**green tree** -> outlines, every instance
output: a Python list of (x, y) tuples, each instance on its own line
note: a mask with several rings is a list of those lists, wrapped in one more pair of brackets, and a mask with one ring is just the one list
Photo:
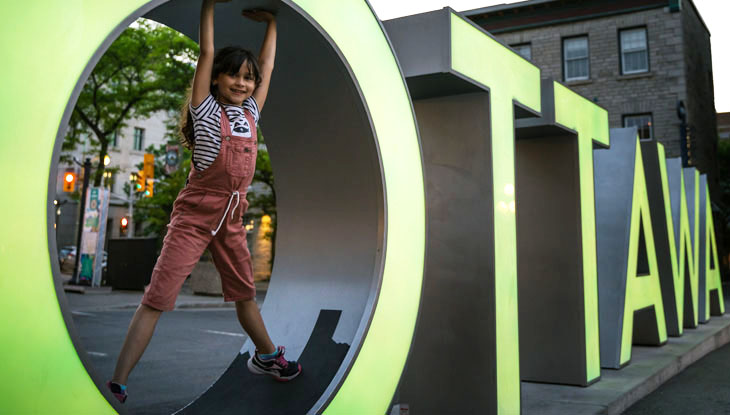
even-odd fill
[(98, 155), (92, 185), (98, 186), (102, 183), (104, 168), (103, 161), (115, 133), (125, 126), (127, 121), (133, 118), (144, 118), (157, 111), (164, 110), (171, 111), (180, 109), (195, 70), (193, 65), (199, 52), (198, 45), (189, 38), (169, 28), (141, 19), (127, 29), (114, 41), (93, 70), (83, 88), (72, 113), (69, 128), (62, 149), (67, 152), (75, 149), (85, 135), (89, 136), (93, 153)]
[[(165, 169), (165, 164), (166, 145), (162, 145), (157, 148), (150, 146), (145, 151), (155, 155), (155, 183), (152, 197), (143, 197), (142, 193), (137, 194), (138, 199), (135, 203), (134, 218), (135, 223), (143, 226), (142, 233), (147, 236), (158, 235), (162, 237), (166, 232), (166, 226), (169, 222), (174, 202), (179, 192), (185, 185), (191, 167), (191, 152), (180, 145), (181, 156), (179, 158), (177, 169), (169, 173)], [(177, 141), (171, 139), (167, 144), (177, 144)], [(142, 163), (137, 167), (142, 170)], [(157, 241), (161, 244), (162, 238)]]
[[(184, 187), (191, 165), (191, 152), (180, 145), (180, 149), (184, 149), (178, 165), (178, 169), (170, 173), (166, 173), (164, 157), (166, 150), (166, 144), (155, 148), (151, 146), (145, 150), (155, 155), (155, 175), (156, 181), (152, 197), (144, 198), (140, 192), (135, 207), (134, 221), (138, 224), (145, 224), (142, 233), (148, 236), (153, 235), (164, 236), (174, 202), (180, 190)], [(268, 214), (272, 220), (271, 224), (272, 228), (271, 234), (267, 235), (272, 241), (272, 259), (273, 261), (276, 232), (276, 196), (274, 188), (274, 178), (269, 155), (264, 146), (260, 147), (257, 154), (256, 169), (253, 180), (255, 190), (250, 191), (247, 195), (249, 206), (247, 217), (258, 218)], [(168, 126), (168, 144), (176, 143), (177, 131), (173, 118)], [(258, 128), (258, 139), (260, 144), (264, 144), (264, 136)], [(136, 168), (142, 169), (141, 162)], [(264, 186), (256, 186), (257, 182)]]
[(265, 236), (271, 239), (271, 266), (275, 256), (275, 245), (277, 230), (276, 194), (274, 184), (274, 176), (268, 151), (265, 148), (265, 142), (262, 130), (257, 128), (258, 140), (260, 146), (257, 154), (256, 169), (252, 183), (259, 183), (264, 186), (253, 186), (253, 190), (248, 193), (247, 198), (249, 205), (249, 216), (259, 218), (267, 214), (271, 219), (271, 232)]
[(265, 147), (264, 137), (260, 128), (257, 130), (258, 136), (259, 148), (256, 161), (256, 169), (253, 179), (253, 183), (259, 183), (265, 185), (259, 190), (253, 189), (248, 195), (249, 207), (255, 209), (255, 215), (259, 216), (268, 215), (272, 217), (272, 225), (276, 216), (276, 195), (274, 185), (274, 177), (270, 159), (268, 152)]
[(730, 251), (730, 141), (726, 140), (719, 140), (717, 151), (718, 179), (719, 195), (712, 195), (712, 207), (717, 240), (719, 258), (724, 281), (730, 280), (730, 266), (727, 262)]

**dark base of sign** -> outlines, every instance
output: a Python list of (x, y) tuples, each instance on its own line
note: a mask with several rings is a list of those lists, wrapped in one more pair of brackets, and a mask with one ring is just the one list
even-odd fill
[(341, 315), (340, 310), (322, 310), (309, 340), (299, 360), (303, 370), (298, 377), (288, 382), (279, 382), (267, 376), (255, 375), (247, 369), (247, 362), (250, 357), (249, 352), (239, 354), (215, 384), (192, 403), (177, 413), (182, 414), (263, 414), (267, 415), (288, 414), (305, 414), (320, 397), (336, 373), (349, 349), (349, 345), (336, 343), (331, 339)]

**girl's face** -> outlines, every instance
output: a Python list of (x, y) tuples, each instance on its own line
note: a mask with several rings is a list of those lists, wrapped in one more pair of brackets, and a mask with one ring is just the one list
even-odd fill
[(217, 78), (213, 80), (213, 85), (217, 87), (218, 93), (218, 98), (222, 103), (232, 105), (242, 105), (243, 101), (250, 97), (253, 93), (256, 87), (254, 74), (250, 71), (248, 62), (243, 62), (237, 73), (233, 75), (222, 73), (218, 74)]

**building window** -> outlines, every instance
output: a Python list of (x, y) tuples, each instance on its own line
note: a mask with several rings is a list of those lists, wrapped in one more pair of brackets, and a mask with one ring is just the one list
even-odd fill
[(563, 57), (564, 79), (566, 81), (585, 80), (589, 79), (589, 63), (588, 40), (588, 36), (575, 37), (563, 39)]
[(85, 153), (89, 151), (90, 147), (90, 141), (89, 134), (84, 132), (80, 132), (82, 133), (79, 133), (79, 139), (81, 144), (82, 142), (82, 153)]
[(134, 150), (141, 151), (143, 150), (144, 146), (144, 136), (145, 130), (142, 128), (135, 127), (134, 134)]
[(623, 127), (636, 127), (638, 131), (639, 139), (653, 139), (653, 129), (652, 114), (636, 114), (634, 115), (623, 115)]
[(119, 137), (119, 133), (118, 130), (116, 130), (112, 133), (111, 138), (109, 144), (111, 148), (118, 148)]
[(522, 43), (524, 44), (520, 44), (512, 45), (511, 47), (514, 51), (524, 58), (531, 61), (532, 60), (531, 51), (531, 44), (529, 43)]
[(637, 28), (635, 29), (620, 30), (620, 35), (621, 69), (622, 74), (631, 74), (649, 72), (647, 37), (646, 28)]

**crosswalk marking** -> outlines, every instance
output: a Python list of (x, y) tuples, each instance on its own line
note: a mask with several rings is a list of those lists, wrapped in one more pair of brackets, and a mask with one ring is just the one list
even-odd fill
[(227, 332), (223, 331), (209, 330), (202, 330), (205, 332), (212, 334), (216, 334), (229, 336), (236, 337), (244, 337), (244, 335), (240, 333)]

